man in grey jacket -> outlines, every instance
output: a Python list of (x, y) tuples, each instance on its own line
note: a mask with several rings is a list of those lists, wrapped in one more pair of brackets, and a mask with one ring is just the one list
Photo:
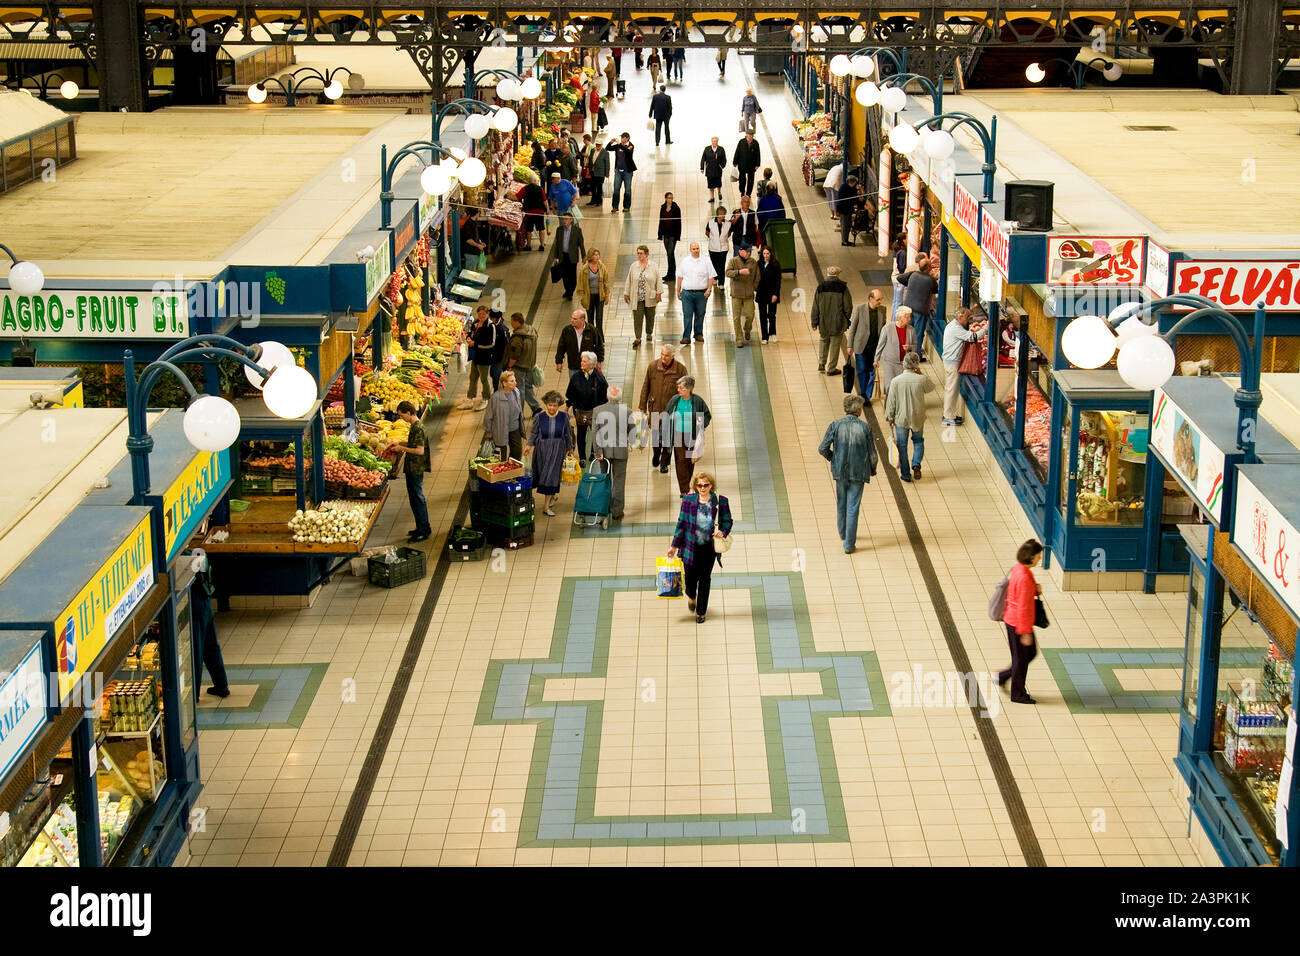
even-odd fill
[(831, 471), (836, 484), (837, 528), (846, 554), (854, 553), (856, 545), (856, 531), (863, 485), (869, 482), (877, 467), (878, 457), (870, 427), (860, 418), (865, 401), (859, 396), (850, 394), (844, 397), (843, 404), (846, 416), (831, 423), (818, 449), (819, 453), (831, 462)]
[(811, 327), (821, 333), (818, 357), (818, 371), (825, 371), (828, 376), (841, 374), (838, 366), (843, 346), (844, 334), (848, 328), (853, 306), (852, 298), (847, 286), (840, 278), (841, 270), (837, 265), (826, 269), (826, 278), (816, 287), (811, 314)]
[(593, 455), (595, 460), (604, 460), (608, 462), (611, 470), (611, 520), (622, 520), (624, 511), (625, 486), (628, 461), (628, 448), (635, 442), (636, 429), (629, 406), (622, 401), (622, 388), (612, 384), (607, 391), (607, 401), (594, 409), (592, 426), (593, 432)]
[(875, 381), (874, 360), (881, 332), (887, 322), (886, 312), (882, 294), (879, 289), (871, 289), (866, 303), (857, 305), (854, 309), (846, 343), (846, 361), (854, 362), (857, 388), (865, 403), (869, 405)]
[[(893, 380), (889, 387), (885, 413), (886, 423), (894, 427), (896, 443), (898, 447), (900, 475), (903, 481), (908, 482), (921, 477), (921, 464), (924, 449), (923, 430), (925, 419), (925, 395), (935, 390), (933, 383), (919, 371), (920, 357), (915, 351), (906, 353), (903, 363), (903, 372)], [(908, 438), (910, 434), (913, 450), (910, 468), (908, 458)]]

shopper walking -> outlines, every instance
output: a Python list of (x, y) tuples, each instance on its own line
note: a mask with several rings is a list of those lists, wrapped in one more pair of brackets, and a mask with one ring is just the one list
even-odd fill
[(715, 60), (717, 64), (720, 78), (725, 78), (725, 73), (727, 61), (728, 51), (726, 47), (719, 47), (715, 55)]
[(857, 389), (866, 404), (870, 404), (875, 380), (875, 354), (879, 344), (881, 331), (885, 326), (887, 318), (882, 293), (877, 289), (872, 289), (865, 303), (857, 305), (853, 311), (846, 346), (846, 359), (853, 361)]
[(768, 223), (776, 219), (783, 219), (787, 216), (785, 207), (776, 185), (772, 184), (758, 201), (757, 214), (757, 226), (759, 235), (764, 237), (764, 242), (766, 242), (765, 230)]
[(511, 371), (504, 371), (501, 377), (500, 388), (494, 393), (484, 414), (483, 426), (486, 437), (490, 437), (501, 459), (520, 459), (523, 445), (523, 423), (522, 400), (515, 373)]
[(548, 197), (552, 210), (559, 215), (570, 213), (573, 202), (577, 195), (577, 188), (564, 175), (560, 170), (551, 173)]
[(483, 263), (482, 260), (486, 253), (487, 247), (486, 237), (482, 225), (477, 221), (478, 209), (471, 207), (464, 207), (466, 215), (464, 222), (460, 226), (461, 258), (462, 268), (478, 270)]
[[(890, 382), (885, 411), (885, 420), (895, 431), (894, 437), (898, 447), (900, 475), (903, 481), (908, 482), (921, 477), (921, 465), (924, 451), (925, 395), (935, 390), (931, 380), (919, 371), (919, 356), (914, 352), (909, 352), (903, 362), (903, 372)], [(909, 436), (912, 444), (912, 455), (909, 469), (908, 450)]]
[(750, 129), (738, 143), (733, 153), (733, 164), (738, 174), (738, 189), (741, 194), (748, 195), (753, 192), (754, 174), (761, 163), (761, 147)]
[(652, 51), (647, 60), (647, 64), (650, 74), (652, 83), (652, 87), (657, 89), (660, 86), (662, 77), (662, 59), (657, 49)]
[(611, 53), (604, 62), (603, 72), (607, 82), (606, 98), (612, 100), (615, 96), (618, 71), (614, 56)]
[(893, 257), (893, 265), (891, 275), (891, 279), (893, 294), (889, 313), (892, 317), (902, 304), (902, 300), (906, 287), (903, 276), (907, 270), (907, 249), (905, 235), (899, 232), (895, 237), (891, 246)]
[(757, 181), (755, 192), (758, 200), (760, 200), (776, 187), (774, 180), (774, 170), (770, 167), (765, 167), (763, 171), (762, 178)]
[(668, 555), (671, 559), (680, 554), (684, 570), (684, 587), (689, 609), (696, 612), (696, 623), (704, 623), (706, 619), (713, 567), (718, 558), (715, 543), (718, 539), (729, 536), (733, 523), (728, 500), (717, 492), (715, 481), (711, 473), (701, 472), (693, 482), (694, 491), (683, 496), (679, 516)]
[(879, 394), (887, 397), (893, 380), (903, 371), (903, 363), (906, 355), (915, 352), (916, 343), (914, 330), (910, 327), (911, 313), (906, 307), (901, 307), (894, 312), (895, 320), (887, 329), (882, 329), (879, 342), (874, 357), (875, 381)]
[(666, 87), (660, 86), (650, 100), (648, 116), (654, 120), (655, 144), (658, 148), (661, 138), (661, 129), (665, 135), (667, 144), (672, 145), (670, 123), (672, 112), (672, 103), (671, 98), (666, 92)]
[(860, 396), (849, 394), (842, 399), (845, 416), (830, 424), (818, 449), (819, 453), (831, 463), (831, 471), (836, 487), (836, 505), (837, 529), (845, 554), (852, 554), (856, 548), (856, 532), (863, 487), (876, 472), (878, 457), (871, 429), (861, 418), (864, 401)]
[(636, 70), (641, 70), (645, 65), (645, 61), (643, 49), (644, 36), (638, 32), (634, 32), (631, 36), (631, 41), (633, 49), (635, 66)]
[(547, 198), (541, 186), (533, 183), (525, 183), (521, 198), (521, 203), (524, 216), (522, 227), (524, 238), (524, 251), (530, 250), (532, 234), (536, 231), (538, 242), (538, 251), (545, 251), (545, 238), (549, 237), (546, 219), (547, 213)]
[(747, 88), (741, 104), (741, 116), (744, 131), (751, 134), (756, 132), (757, 126), (757, 115), (763, 113), (752, 88)]
[(603, 191), (603, 184), (609, 173), (610, 163), (609, 153), (597, 145), (593, 147), (592, 154), (589, 161), (590, 178), (590, 198), (586, 206), (601, 206), (604, 200)]
[[(466, 397), (457, 403), (456, 407), (463, 410), (470, 409), (480, 411), (485, 409), (492, 390), (490, 371), (496, 346), (497, 327), (488, 315), (487, 310), (480, 310), (476, 315), (475, 323), (469, 334), (470, 363), (469, 368), (469, 383)], [(477, 406), (474, 401), (481, 385), (482, 394)]]
[(644, 328), (644, 335), (653, 340), (656, 306), (662, 299), (661, 278), (658, 265), (650, 259), (648, 246), (639, 245), (636, 250), (637, 261), (630, 268), (625, 285), (624, 302), (631, 306), (634, 328), (634, 340), (631, 346), (635, 349), (640, 347)]
[(396, 410), (398, 417), (410, 425), (406, 442), (389, 444), (386, 453), (404, 452), (404, 474), (409, 503), (417, 526), (408, 533), (408, 539), (412, 542), (422, 541), (430, 537), (431, 531), (423, 485), (424, 476), (429, 469), (429, 451), (425, 432), (414, 405), (408, 401), (401, 401)]
[(588, 101), (587, 105), (590, 121), (591, 136), (604, 131), (604, 123), (603, 110), (601, 106), (601, 97), (594, 84), (588, 94)]
[(571, 301), (577, 281), (577, 272), (578, 264), (585, 261), (586, 257), (585, 241), (581, 227), (576, 224), (571, 213), (561, 215), (552, 250), (552, 282), (558, 277), (563, 283), (564, 293), (562, 297)]
[(675, 73), (676, 79), (679, 83), (683, 81), (684, 77), (684, 68), (686, 60), (686, 51), (685, 47), (677, 47), (672, 53), (672, 63)]
[(757, 291), (758, 269), (751, 252), (751, 247), (746, 243), (742, 243), (736, 256), (729, 261), (724, 274), (730, 281), (731, 308), (736, 348), (741, 349), (749, 342), (755, 315), (755, 296)]
[(938, 283), (933, 274), (933, 263), (927, 259), (917, 270), (909, 275), (903, 300), (903, 305), (911, 309), (916, 333), (917, 352), (921, 361), (926, 361), (926, 337), (937, 302)]
[(600, 252), (596, 247), (588, 251), (586, 262), (579, 271), (576, 288), (578, 300), (587, 312), (588, 321), (598, 330), (603, 340), (603, 310), (610, 297), (610, 276), (608, 267), (602, 261)]
[(603, 361), (604, 347), (604, 338), (600, 330), (587, 323), (587, 315), (583, 309), (577, 309), (572, 312), (570, 325), (562, 331), (555, 356), (556, 372), (562, 372), (566, 360), (570, 374), (580, 369), (580, 357), (585, 352), (595, 353), (598, 362)]
[(536, 491), (544, 496), (544, 514), (555, 517), (554, 505), (559, 496), (563, 463), (566, 456), (575, 450), (575, 438), (572, 423), (567, 413), (561, 414), (560, 408), (565, 398), (557, 391), (551, 389), (542, 398), (544, 412), (533, 418), (528, 445), (524, 448), (524, 454), (532, 456), (532, 482)]
[(535, 416), (540, 410), (540, 405), (534, 394), (534, 388), (531, 372), (536, 365), (537, 353), (537, 331), (527, 324), (523, 313), (516, 312), (511, 315), (510, 320), (512, 331), (506, 347), (505, 370), (516, 373), (516, 382), (521, 386), (523, 402)]
[(497, 309), (489, 310), (489, 319), (493, 323), (495, 331), (495, 339), (489, 371), (494, 393), (499, 387), (499, 382), (504, 366), (505, 353), (510, 336), (510, 331), (506, 324), (503, 313)]
[(850, 240), (855, 215), (860, 204), (860, 194), (858, 189), (856, 176), (847, 176), (844, 185), (837, 191), (836, 209), (839, 218), (842, 246), (852, 246), (856, 243)]
[(566, 405), (572, 409), (577, 427), (577, 442), (580, 464), (585, 466), (590, 456), (588, 440), (594, 409), (606, 402), (608, 385), (603, 375), (597, 368), (597, 357), (593, 351), (582, 352), (580, 368), (571, 375), (566, 394)]
[(1036, 539), (1029, 539), (1018, 548), (1016, 562), (1008, 572), (1003, 620), (1006, 630), (1012, 663), (998, 674), (999, 685), (1003, 685), (1010, 679), (1011, 702), (1036, 705), (1036, 700), (1027, 693), (1025, 686), (1028, 666), (1037, 655), (1037, 645), (1034, 630), (1037, 614), (1037, 602), (1041, 593), (1041, 586), (1037, 584), (1031, 569), (1040, 562), (1044, 548)]
[(733, 245), (733, 254), (737, 253), (741, 244), (748, 244), (752, 247), (756, 247), (761, 244), (757, 213), (751, 209), (751, 201), (749, 195), (741, 195), (740, 200), (740, 206), (733, 213), (731, 223), (730, 237)]
[(715, 209), (715, 216), (705, 224), (705, 233), (709, 256), (714, 269), (715, 276), (719, 283), (723, 279), (730, 247), (729, 238), (732, 226), (731, 222), (727, 217), (727, 209), (719, 204)]
[(676, 278), (676, 266), (675, 247), (681, 236), (682, 226), (681, 208), (675, 204), (673, 194), (670, 192), (665, 194), (665, 200), (659, 209), (658, 230), (657, 238), (663, 242), (665, 248), (667, 261), (667, 272), (663, 281), (671, 284)]
[(712, 262), (701, 258), (699, 242), (691, 242), (690, 247), (690, 256), (684, 259), (676, 277), (677, 295), (682, 307), (683, 325), (681, 344), (690, 344), (692, 331), (696, 342), (703, 342), (703, 324), (706, 303), (713, 290), (715, 278)]
[(702, 455), (704, 434), (711, 421), (711, 412), (702, 398), (694, 394), (695, 379), (687, 374), (676, 382), (677, 394), (667, 404), (664, 414), (668, 421), (669, 436), (680, 493), (684, 495), (690, 490), (690, 481), (697, 459)]
[(719, 137), (713, 136), (709, 145), (703, 151), (700, 162), (700, 172), (705, 175), (711, 204), (722, 200), (722, 177), (727, 165), (726, 151), (719, 145)]
[(650, 424), (650, 440), (652, 444), (652, 467), (659, 467), (661, 473), (667, 474), (672, 454), (672, 429), (670, 419), (664, 414), (668, 405), (677, 395), (677, 384), (687, 373), (687, 367), (676, 358), (672, 346), (665, 345), (660, 348), (658, 359), (650, 364), (645, 375), (638, 402), (638, 410), (646, 416)]
[(576, 196), (577, 183), (580, 177), (581, 163), (580, 158), (571, 146), (567, 138), (561, 144), (560, 150), (559, 167), (562, 177), (574, 186)]
[(847, 286), (840, 277), (841, 271), (837, 265), (826, 269), (826, 278), (816, 287), (811, 314), (811, 327), (821, 333), (818, 356), (818, 371), (831, 376), (840, 374), (839, 361), (843, 347), (844, 335), (848, 328), (853, 306), (851, 294)]
[(632, 419), (632, 411), (622, 399), (622, 390), (620, 386), (610, 385), (607, 390), (607, 401), (594, 409), (592, 422), (593, 459), (607, 461), (610, 467), (611, 488), (610, 519), (617, 521), (623, 519), (625, 502), (625, 490), (629, 450), (636, 438), (636, 427)]
[(943, 338), (942, 360), (945, 372), (944, 410), (942, 422), (943, 426), (957, 426), (964, 423), (964, 416), (959, 414), (962, 408), (960, 393), (960, 375), (958, 371), (965, 348), (988, 335), (987, 323), (979, 330), (969, 329), (972, 314), (970, 308), (959, 308), (954, 316), (954, 320), (946, 325)]
[(755, 295), (760, 327), (760, 336), (763, 344), (773, 343), (777, 342), (776, 327), (777, 308), (781, 298), (782, 278), (782, 269), (770, 245), (763, 247), (757, 259), (758, 267), (758, 278)]
[(611, 140), (606, 147), (607, 152), (614, 153), (614, 179), (611, 211), (617, 212), (621, 192), (623, 196), (623, 212), (630, 212), (632, 197), (632, 177), (637, 167), (634, 160), (634, 147), (630, 140), (630, 134), (624, 131), (618, 141)]

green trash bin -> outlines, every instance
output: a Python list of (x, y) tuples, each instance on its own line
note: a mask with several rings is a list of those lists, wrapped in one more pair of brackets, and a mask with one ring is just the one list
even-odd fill
[(781, 265), (783, 275), (788, 272), (797, 275), (794, 233), (795, 220), (789, 219), (773, 219), (768, 222), (764, 230), (765, 241), (771, 248)]

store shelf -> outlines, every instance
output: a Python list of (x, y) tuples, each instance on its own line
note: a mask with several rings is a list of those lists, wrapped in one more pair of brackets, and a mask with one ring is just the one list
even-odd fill
[(366, 499), (375, 505), (361, 538), (349, 544), (320, 544), (293, 541), (287, 523), (297, 510), (296, 503), (290, 498), (252, 498), (250, 509), (241, 513), (231, 513), (231, 524), (222, 528), (211, 528), (209, 532), (225, 529), (231, 536), (223, 542), (205, 540), (201, 546), (208, 554), (248, 554), (355, 555), (361, 552), (389, 495), (389, 489), (386, 483), (377, 499)]

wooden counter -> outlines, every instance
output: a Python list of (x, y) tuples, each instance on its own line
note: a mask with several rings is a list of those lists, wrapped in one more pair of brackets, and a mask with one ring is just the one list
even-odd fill
[(198, 546), (210, 554), (311, 555), (349, 556), (358, 554), (362, 551), (380, 512), (389, 495), (389, 487), (385, 484), (378, 499), (373, 500), (374, 508), (360, 540), (344, 544), (328, 544), (295, 542), (287, 524), (297, 511), (295, 499), (290, 496), (253, 498), (249, 509), (243, 512), (231, 512), (231, 524), (222, 528), (210, 527), (208, 539), (213, 531), (226, 530), (231, 536), (224, 542), (205, 540)]

